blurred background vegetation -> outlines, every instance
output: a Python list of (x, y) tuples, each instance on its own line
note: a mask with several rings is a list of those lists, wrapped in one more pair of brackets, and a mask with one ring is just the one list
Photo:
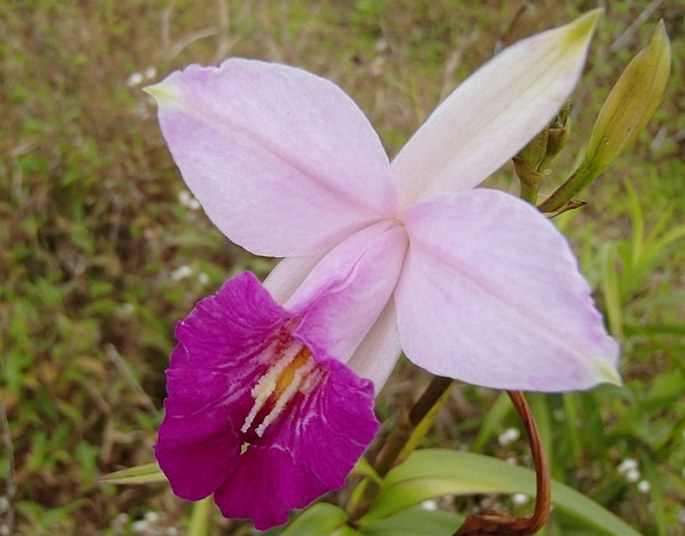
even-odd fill
[[(15, 531), (25, 534), (183, 534), (188, 508), (163, 486), (116, 488), (99, 485), (99, 474), (150, 461), (165, 392), (163, 372), (173, 345), (173, 324), (235, 272), (249, 269), (264, 277), (273, 262), (249, 256), (214, 229), (185, 188), (158, 131), (154, 106), (140, 88), (191, 62), (214, 63), (234, 54), (298, 65), (335, 81), (356, 100), (375, 126), (392, 156), (440, 100), (501, 45), (568, 21), (599, 4), (591, 1), (330, 0), (103, 1), (5, 0), (0, 9), (0, 396), (11, 434), (0, 445), (0, 525), (14, 514)], [(598, 2), (606, 10), (591, 49), (586, 75), (574, 95), (573, 137), (542, 188), (547, 194), (564, 178), (583, 145), (601, 102), (631, 57), (647, 43), (658, 19), (664, 19), (673, 47), (673, 72), (664, 102), (639, 141), (582, 196), (590, 205), (556, 220), (571, 239), (615, 335), (622, 340), (625, 388), (604, 386), (587, 393), (531, 397), (552, 460), (553, 476), (590, 496), (646, 534), (685, 535), (685, 246), (685, 88), (683, 84), (685, 1), (609, 0)], [(520, 424), (503, 397), (489, 390), (459, 385), (425, 443), (483, 452), (524, 464), (530, 463), (525, 441), (516, 439)], [(413, 399), (429, 377), (403, 361), (378, 400), (383, 418)], [(531, 508), (522, 498), (492, 497), (441, 500), (439, 507), (463, 512), (498, 504), (522, 513)], [(489, 184), (515, 192), (517, 187), (507, 166)], [(223, 521), (224, 534), (249, 533), (245, 525)], [(563, 534), (564, 520), (556, 516), (547, 534)], [(8, 487), (13, 461), (14, 498)]]

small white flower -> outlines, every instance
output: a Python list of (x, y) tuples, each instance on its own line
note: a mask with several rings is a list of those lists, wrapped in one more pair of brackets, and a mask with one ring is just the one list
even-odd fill
[(630, 471), (635, 471), (638, 467), (638, 462), (631, 458), (627, 458), (621, 462), (617, 468), (618, 473), (624, 475)]
[(198, 200), (194, 198), (190, 192), (184, 189), (184, 190), (179, 191), (178, 196), (177, 196), (179, 204), (191, 210), (198, 211), (201, 207), (201, 206)]
[(209, 284), (210, 280), (210, 279), (209, 275), (204, 272), (202, 272), (198, 274), (197, 278), (199, 283), (203, 285), (205, 285)]
[(159, 520), (159, 515), (157, 512), (151, 511), (145, 514), (144, 518), (148, 523), (153, 524), (157, 523)]
[(134, 72), (128, 77), (127, 82), (128, 87), (133, 87), (138, 85), (142, 83), (144, 79), (142, 74), (138, 73), (139, 72)]
[(516, 493), (512, 495), (511, 499), (514, 505), (521, 506), (526, 504), (530, 499), (530, 498), (527, 494), (521, 493)]
[(143, 520), (139, 520), (132, 523), (131, 528), (132, 532), (135, 533), (140, 534), (144, 533), (147, 529), (149, 525), (147, 521)]
[(641, 477), (641, 474), (639, 470), (635, 469), (629, 469), (629, 470), (625, 472), (625, 477), (628, 482), (634, 483), (639, 481)]
[(637, 484), (637, 488), (640, 493), (646, 494), (650, 492), (651, 488), (650, 482), (646, 480), (642, 480)]
[(519, 429), (515, 428), (507, 428), (503, 433), (498, 436), (498, 441), (501, 446), (506, 446), (516, 441), (520, 438), (521, 433)]
[(144, 74), (146, 79), (152, 79), (156, 77), (157, 73), (156, 68), (153, 66), (148, 66), (145, 70)]
[(436, 501), (432, 500), (426, 500), (421, 503), (420, 506), (423, 510), (430, 511), (437, 511), (438, 509), (438, 505)]
[(122, 313), (127, 315), (131, 314), (135, 311), (135, 307), (133, 303), (127, 302), (128, 303), (124, 303), (121, 307), (121, 311)]
[(179, 204), (180, 204), (187, 207), (188, 204), (192, 198), (192, 196), (188, 190), (183, 189), (178, 192), (177, 197)]
[(172, 271), (171, 276), (172, 280), (177, 281), (190, 277), (192, 275), (193, 271), (191, 267), (187, 265), (183, 265)]

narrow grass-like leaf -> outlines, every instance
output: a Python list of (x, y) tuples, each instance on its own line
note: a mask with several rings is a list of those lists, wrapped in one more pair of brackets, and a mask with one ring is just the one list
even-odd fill
[(645, 410), (649, 410), (653, 411), (658, 410), (664, 411), (669, 409), (676, 401), (685, 399), (685, 370), (678, 369), (662, 373), (653, 380), (651, 388), (640, 402), (641, 407)]
[[(363, 534), (349, 526), (345, 525), (340, 527), (331, 533), (331, 536), (359, 536)], [(317, 534), (321, 534), (317, 532), (312, 533), (310, 532), (302, 532), (297, 534), (300, 536), (307, 536)]]
[(360, 529), (361, 533), (365, 536), (429, 536), (452, 535), (463, 522), (463, 518), (444, 511), (429, 511), (422, 508), (412, 508), (392, 516), (369, 523)]
[(552, 425), (550, 416), (548, 395), (544, 393), (527, 393), (526, 396), (537, 425), (542, 445), (547, 458), (548, 463), (551, 469), (554, 464), (554, 453), (552, 449)]
[(166, 478), (156, 462), (125, 469), (108, 474), (100, 478), (100, 482), (106, 484), (125, 485), (146, 484), (151, 483), (166, 482)]
[[(471, 453), (438, 449), (427, 449), (414, 453), (407, 461), (390, 472), (386, 480), (386, 489), (371, 506), (370, 510), (360, 521), (362, 526), (415, 506), (428, 499), (447, 494), (463, 495), (489, 493), (525, 493), (532, 496), (535, 492), (534, 473), (528, 469), (510, 465), (503, 461), (489, 457)], [(639, 536), (638, 532), (607, 510), (584, 495), (558, 482), (552, 482), (552, 502), (556, 508), (583, 525), (604, 534), (619, 536)]]
[(564, 410), (566, 421), (566, 433), (570, 446), (572, 459), (577, 462), (580, 458), (582, 450), (581, 442), (579, 432), (580, 429), (579, 424), (577, 397), (576, 393), (570, 392), (562, 394)]
[[(327, 503), (318, 503), (305, 511), (291, 524), (281, 533), (281, 536), (300, 536), (332, 534), (339, 534), (339, 536), (347, 536), (347, 534), (334, 532), (344, 526), (347, 520), (347, 513), (340, 508), (334, 505)], [(356, 534), (353, 530), (352, 534)]]
[(650, 516), (656, 527), (658, 536), (666, 536), (668, 531), (666, 525), (664, 495), (659, 473), (649, 456), (645, 455), (642, 459), (644, 466), (647, 480), (650, 484), (650, 496), (651, 500), (650, 509)]
[(353, 469), (352, 473), (360, 475), (365, 477), (371, 480), (377, 484), (381, 488), (385, 485), (384, 481), (380, 475), (376, 471), (373, 466), (363, 457), (358, 460)]
[(623, 320), (623, 314), (621, 304), (620, 279), (615, 265), (616, 257), (616, 248), (614, 243), (605, 243), (600, 252), (601, 272), (601, 285), (604, 296), (606, 311), (608, 317), (610, 330), (611, 334), (619, 340), (623, 340), (623, 332), (622, 328)]
[(638, 265), (643, 255), (643, 249), (645, 228), (644, 213), (635, 189), (629, 181), (626, 181), (625, 185), (628, 192), (629, 204), (629, 211), (631, 219), (632, 228), (631, 239), (632, 244), (631, 267), (633, 268)]
[(501, 424), (513, 408), (506, 394), (500, 393), (489, 410), (484, 417), (482, 423), (479, 427), (478, 433), (471, 447), (471, 451), (476, 453), (480, 452), (494, 435)]

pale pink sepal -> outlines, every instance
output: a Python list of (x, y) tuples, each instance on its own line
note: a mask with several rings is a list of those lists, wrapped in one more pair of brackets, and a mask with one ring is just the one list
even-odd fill
[(356, 233), (334, 248), (315, 266), (291, 297), (285, 302), (284, 307), (295, 314), (302, 310), (303, 318), (302, 328), (297, 331), (298, 337), (320, 355), (330, 357), (346, 363), (372, 327), (390, 299), (398, 279), (407, 248), (407, 236), (403, 228), (394, 220), (389, 219), (380, 221)]
[(327, 251), (319, 254), (305, 257), (290, 257), (280, 260), (274, 267), (264, 280), (263, 284), (275, 301), (279, 303), (284, 303), (290, 298), (312, 270), (317, 263), (324, 257)]
[(400, 339), (406, 355), (417, 364), (438, 375), (453, 377), (470, 383), (496, 388), (541, 391), (562, 391), (588, 388), (600, 382), (620, 383), (617, 367), (618, 345), (606, 332), (591, 297), (589, 286), (578, 270), (577, 263), (567, 242), (554, 226), (527, 203), (499, 191), (478, 189), (447, 195), (409, 207), (402, 215), (412, 243), (395, 293)]
[(468, 78), (439, 106), (399, 153), (392, 163), (397, 179), (402, 206), (444, 192), (465, 190), (476, 186), (515, 154), (554, 117), (577, 83), (583, 67), (590, 38), (599, 13), (595, 10), (565, 26), (535, 35), (506, 49)]
[(386, 382), (399, 358), (402, 350), (399, 338), (394, 300), (390, 300), (347, 364), (358, 376), (369, 379), (373, 382), (376, 395), (378, 395)]
[[(387, 300), (386, 305), (347, 363), (348, 367), (359, 376), (373, 381), (376, 394), (378, 394), (392, 371), (401, 353), (395, 310), (394, 300), (387, 298), (385, 290), (379, 294), (380, 300)], [(263, 284), (278, 303), (286, 303), (326, 254), (307, 257), (292, 257), (281, 260), (269, 274)], [(370, 295), (364, 291), (359, 297), (363, 302), (362, 306), (351, 313), (343, 311), (341, 317), (359, 321), (359, 309), (368, 313)], [(391, 269), (392, 273), (386, 273), (375, 283), (388, 284), (397, 279), (399, 273)], [(376, 259), (378, 268), (382, 268), (384, 261), (388, 260), (387, 256), (380, 260)], [(364, 243), (365, 238), (359, 245), (363, 248), (369, 248)], [(404, 242), (404, 236), (399, 235), (397, 239)], [(372, 304), (373, 309), (379, 307)]]
[(188, 185), (214, 223), (234, 242), (256, 254), (276, 257), (311, 255), (327, 249), (368, 224), (395, 211), (396, 200), (390, 177), (390, 166), (378, 137), (359, 108), (341, 89), (329, 81), (296, 68), (253, 60), (230, 59), (218, 67), (191, 66), (173, 73), (159, 84), (147, 89), (158, 101), (161, 128), (175, 161)]

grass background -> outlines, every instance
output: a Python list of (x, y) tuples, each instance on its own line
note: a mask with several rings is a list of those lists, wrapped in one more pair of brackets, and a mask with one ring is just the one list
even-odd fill
[[(442, 0), (112, 1), (7, 0), (0, 7), (0, 395), (11, 433), (0, 445), (0, 526), (14, 515), (15, 530), (23, 534), (163, 534), (182, 533), (189, 509), (162, 486), (115, 488), (98, 485), (99, 474), (149, 461), (165, 392), (163, 374), (173, 342), (173, 326), (200, 299), (237, 271), (252, 270), (263, 277), (272, 265), (230, 244), (192, 204), (158, 130), (154, 106), (140, 88), (189, 63), (216, 63), (230, 54), (286, 62), (332, 79), (353, 97), (375, 126), (392, 156), (440, 100), (501, 45), (567, 21), (599, 4), (594, 1), (474, 2)], [(606, 11), (592, 45), (587, 72), (574, 97), (573, 134), (567, 151), (559, 158), (542, 190), (548, 192), (565, 176), (582, 147), (601, 102), (627, 62), (648, 41), (657, 21), (663, 17), (673, 45), (673, 72), (663, 104), (636, 144), (582, 196), (590, 206), (556, 220), (572, 241), (615, 335), (622, 339), (625, 388), (604, 386), (587, 393), (531, 397), (552, 459), (554, 476), (586, 493), (646, 534), (682, 535), (685, 522), (685, 247), (685, 178), (684, 1), (600, 1)], [(476, 450), (528, 464), (526, 442), (497, 442), (498, 434), (520, 424), (496, 392), (460, 385), (445, 408), (425, 444)], [(385, 417), (417, 395), (428, 376), (405, 362), (397, 369), (379, 400), (379, 413)], [(441, 506), (462, 512), (496, 503), (523, 512), (531, 505), (515, 506), (505, 497), (480, 497), (467, 500), (446, 499)], [(642, 491), (616, 468), (628, 457), (638, 462)], [(492, 185), (516, 192), (509, 165), (490, 181)], [(246, 534), (247, 526), (222, 520), (219, 524), (224, 534)], [(547, 533), (564, 534), (564, 520), (556, 517)], [(7, 488), (10, 475), (17, 492)]]

